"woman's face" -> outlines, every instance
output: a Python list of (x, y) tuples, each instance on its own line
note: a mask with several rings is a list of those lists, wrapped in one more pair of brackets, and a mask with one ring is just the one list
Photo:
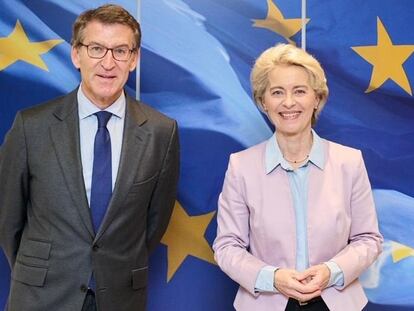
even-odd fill
[(269, 118), (275, 126), (279, 134), (287, 136), (291, 136), (307, 132), (310, 132), (312, 115), (318, 104), (317, 95), (309, 83), (309, 77), (307, 72), (303, 67), (292, 65), (277, 65), (268, 75), (269, 84), (264, 94), (262, 104), (264, 109), (267, 113)]

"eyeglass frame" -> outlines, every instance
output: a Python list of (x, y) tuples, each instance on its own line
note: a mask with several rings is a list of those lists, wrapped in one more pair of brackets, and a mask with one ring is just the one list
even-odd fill
[[(112, 57), (114, 60), (122, 62), (127, 62), (130, 58), (132, 54), (133, 53), (137, 50), (136, 48), (130, 49), (128, 48), (129, 53), (128, 58), (124, 60), (120, 60), (116, 58), (115, 58), (113, 50), (119, 48), (119, 45), (118, 47), (110, 48), (107, 47), (96, 43), (92, 43), (87, 45), (81, 42), (79, 42), (79, 45), (82, 46), (86, 47), (88, 57), (92, 58), (93, 59), (102, 59), (107, 55), (108, 51), (111, 51)], [(105, 49), (107, 49), (106, 50), (102, 57), (94, 57), (89, 54), (89, 47), (94, 45), (97, 46), (99, 46)]]

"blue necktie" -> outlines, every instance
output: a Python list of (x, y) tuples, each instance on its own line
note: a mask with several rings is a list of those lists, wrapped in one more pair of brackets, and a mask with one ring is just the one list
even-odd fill
[(94, 146), (94, 154), (91, 191), (90, 205), (95, 233), (97, 233), (106, 212), (112, 193), (112, 174), (111, 151), (111, 143), (109, 131), (106, 126), (112, 114), (106, 111), (95, 112), (98, 120), (98, 129), (95, 137)]

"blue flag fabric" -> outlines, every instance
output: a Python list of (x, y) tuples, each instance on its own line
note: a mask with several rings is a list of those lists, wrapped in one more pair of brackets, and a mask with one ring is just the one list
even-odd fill
[[(152, 258), (150, 266), (149, 310), (231, 310), (237, 286), (214, 265), (211, 247), (216, 231), (215, 213), (229, 154), (269, 138), (273, 130), (251, 100), (249, 74), (255, 59), (262, 51), (278, 42), (300, 42), (300, 24), (301, 1), (283, 0), (143, 0), (140, 5), (143, 40), (141, 68), (141, 99), (179, 121), (182, 161), (178, 200), (167, 232)], [(384, 252), (378, 260), (361, 278), (371, 303), (366, 310), (393, 311), (412, 310), (414, 303), (410, 295), (412, 287), (413, 253), (414, 188), (411, 183), (414, 179), (414, 103), (412, 94), (414, 85), (414, 31), (406, 31), (414, 28), (414, 8), (410, 0), (391, 1), (381, 0), (353, 1), (322, 0), (315, 2), (308, 1), (307, 49), (320, 60), (327, 73), (330, 97), (316, 128), (321, 137), (362, 149), (375, 195), (381, 231), (386, 239)], [(33, 1), (0, 1), (0, 143), (17, 110), (68, 92), (79, 84), (79, 77), (70, 60), (70, 26), (80, 12), (87, 8), (101, 5), (105, 1)], [(48, 40), (63, 40), (43, 44), (39, 53), (48, 70), (43, 70), (40, 61), (30, 64), (21, 60), (2, 68), (6, 61), (2, 53), (6, 41), (17, 27), (19, 21), (30, 42), (44, 42)], [(8, 288), (8, 272), (5, 260), (0, 258), (0, 310), (5, 301)], [(113, 1), (136, 13), (136, 2)], [(135, 80), (133, 75), (127, 85), (131, 92), (135, 92)]]
[(414, 281), (412, 274), (414, 270), (414, 225), (414, 198), (392, 190), (379, 190), (374, 190), (374, 196), (380, 224), (380, 229), (385, 239), (384, 250), (378, 259), (364, 274), (360, 279), (371, 301), (377, 303), (400, 306), (414, 306), (414, 297), (413, 293)]

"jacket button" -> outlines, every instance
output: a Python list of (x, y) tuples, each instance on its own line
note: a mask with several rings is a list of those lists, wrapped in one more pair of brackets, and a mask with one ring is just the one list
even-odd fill
[(99, 250), (99, 246), (95, 244), (95, 245), (92, 246), (92, 250), (95, 252)]
[(88, 288), (85, 284), (83, 284), (80, 286), (80, 290), (83, 292), (87, 292)]

